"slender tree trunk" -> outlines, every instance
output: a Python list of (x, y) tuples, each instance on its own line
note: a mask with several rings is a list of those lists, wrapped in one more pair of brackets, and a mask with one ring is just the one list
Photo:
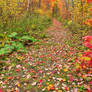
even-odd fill
[(39, 0), (39, 4), (38, 7), (41, 8), (41, 0)]
[(28, 0), (27, 9), (28, 12), (30, 9), (30, 5), (32, 2), (32, 0)]
[(28, 0), (27, 9), (28, 12), (29, 10), (30, 4), (30, 0)]
[(84, 19), (83, 8), (83, 1), (81, 0), (81, 18), (82, 16), (81, 25), (83, 23)]

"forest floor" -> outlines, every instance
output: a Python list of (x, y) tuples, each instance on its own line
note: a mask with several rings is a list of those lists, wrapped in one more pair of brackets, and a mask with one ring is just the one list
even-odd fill
[[(68, 31), (63, 28), (62, 27), (60, 22), (55, 19), (53, 19), (53, 22), (51, 26), (47, 29), (46, 30), (48, 37), (44, 39), (43, 38), (41, 42), (34, 43), (36, 44), (32, 46), (27, 48), (28, 50), (26, 54), (19, 54), (16, 52), (10, 55), (10, 58), (7, 59), (7, 66), (3, 67), (3, 70), (0, 76), (0, 85), (4, 92), (86, 92), (86, 88), (90, 90), (90, 86), (88, 84), (89, 80), (91, 80), (91, 76), (85, 74), (85, 72), (80, 73), (76, 72), (75, 66), (73, 62), (73, 61), (76, 57), (77, 50), (76, 52), (76, 50), (65, 45), (64, 42), (67, 38), (68, 40), (70, 39), (70, 35)], [(17, 62), (16, 60), (17, 58)], [(14, 62), (15, 60), (15, 64)]]

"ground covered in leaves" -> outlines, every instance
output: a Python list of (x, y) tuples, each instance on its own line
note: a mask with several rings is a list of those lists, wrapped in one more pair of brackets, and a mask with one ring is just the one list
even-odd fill
[(64, 40), (69, 39), (70, 39), (69, 36), (70, 36), (68, 32), (61, 27), (61, 23), (54, 19), (53, 22), (52, 26), (46, 30), (47, 33), (49, 37), (44, 39), (39, 42), (36, 42), (33, 46), (26, 48), (28, 49), (27, 53), (20, 53), (15, 52), (9, 56), (5, 62), (7, 62), (7, 66), (4, 66), (2, 71), (0, 74), (0, 86), (4, 91), (5, 92), (87, 92), (87, 88), (89, 90), (91, 90), (92, 86), (92, 80), (91, 82), (92, 76), (91, 74), (87, 74), (86, 71), (81, 71), (77, 70), (77, 63), (76, 65), (74, 61), (76, 58), (76, 54), (77, 56), (78, 51), (64, 44)]

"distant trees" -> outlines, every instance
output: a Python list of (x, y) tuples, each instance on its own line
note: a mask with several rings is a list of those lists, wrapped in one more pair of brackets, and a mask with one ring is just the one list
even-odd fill
[(55, 14), (58, 15), (62, 17), (68, 18), (68, 17), (70, 18), (71, 17), (73, 21), (79, 22), (80, 24), (80, 22), (83, 23), (84, 21), (88, 16), (88, 10), (89, 6), (88, 4), (92, 2), (92, 0), (0, 0), (0, 15), (6, 15), (7, 12), (8, 15), (17, 16), (21, 14), (22, 12), (22, 15), (24, 11), (34, 12), (32, 11), (37, 10), (41, 10), (40, 12), (46, 13), (47, 12), (51, 15)]

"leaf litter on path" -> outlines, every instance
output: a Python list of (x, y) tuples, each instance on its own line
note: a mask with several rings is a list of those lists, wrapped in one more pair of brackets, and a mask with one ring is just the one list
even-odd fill
[[(51, 37), (51, 39), (45, 41), (43, 40), (42, 42), (47, 44), (48, 45), (43, 45), (43, 44), (39, 46), (39, 49), (35, 49), (34, 46), (30, 48), (29, 49), (26, 54), (21, 54), (15, 53), (11, 54), (10, 59), (5, 62), (9, 61), (8, 66), (4, 67), (4, 68), (0, 74), (0, 91), (4, 90), (4, 92), (86, 92), (86, 90), (91, 90), (92, 89), (91, 85), (92, 87), (92, 76), (85, 73), (86, 72), (81, 72), (81, 73), (76, 71), (75, 66), (73, 60), (77, 57), (75, 56), (76, 51), (75, 50), (70, 48), (63, 43), (64, 39), (67, 39), (67, 32), (64, 31), (66, 30), (63, 30), (60, 23), (55, 19), (52, 21), (54, 22), (52, 26), (47, 30), (47, 32)], [(51, 45), (47, 46), (49, 45), (46, 43), (51, 43)], [(85, 76), (84, 77), (80, 77), (83, 76)], [(83, 75), (88, 75), (86, 76)], [(91, 91), (87, 91), (89, 92)]]

